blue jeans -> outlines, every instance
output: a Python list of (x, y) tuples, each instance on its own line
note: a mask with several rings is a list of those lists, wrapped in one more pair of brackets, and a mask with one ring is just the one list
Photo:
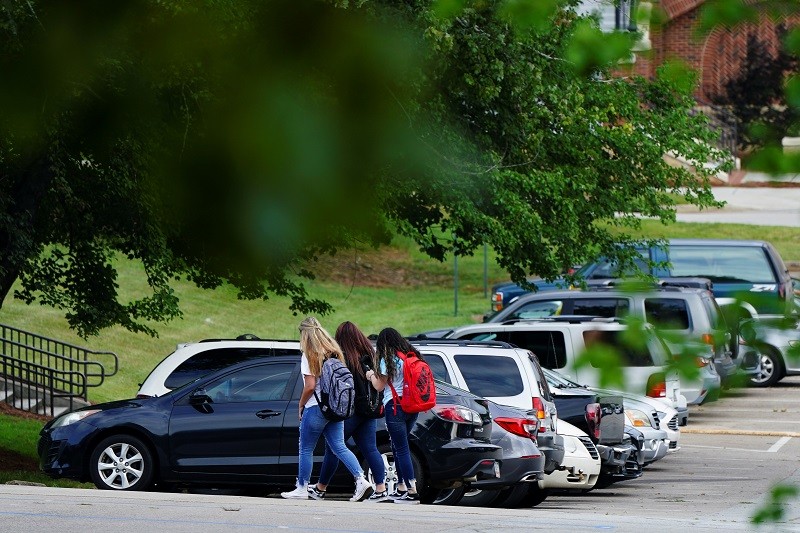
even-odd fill
[[(382, 456), (377, 450), (376, 437), (377, 420), (355, 414), (344, 421), (344, 437), (345, 441), (352, 436), (360, 451), (366, 459), (376, 484), (384, 483), (385, 477), (385, 467)], [(323, 485), (329, 484), (339, 465), (339, 460), (333, 452), (326, 440), (325, 452), (319, 477), (319, 483)]]
[(363, 477), (363, 472), (354, 454), (346, 447), (344, 439), (344, 422), (332, 422), (325, 418), (319, 407), (315, 405), (304, 410), (300, 425), (299, 452), (299, 462), (298, 485), (308, 485), (313, 467), (313, 453), (320, 436), (324, 435), (326, 444), (343, 463), (355, 478)]
[(391, 438), (394, 455), (395, 468), (398, 474), (398, 482), (406, 484), (406, 488), (410, 487), (409, 482), (415, 479), (409, 444), (409, 435), (417, 419), (418, 413), (408, 414), (403, 411), (401, 406), (397, 404), (397, 413), (394, 415), (394, 398), (386, 404), (385, 409), (386, 426)]

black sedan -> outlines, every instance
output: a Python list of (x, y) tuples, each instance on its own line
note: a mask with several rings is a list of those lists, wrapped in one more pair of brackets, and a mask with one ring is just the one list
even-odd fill
[[(100, 489), (123, 490), (146, 490), (157, 484), (161, 487), (185, 485), (222, 486), (255, 486), (279, 489), (294, 486), (297, 473), (299, 430), (298, 403), (302, 386), (299, 357), (295, 356), (272, 356), (234, 365), (208, 375), (160, 397), (109, 402), (64, 414), (47, 423), (41, 431), (38, 447), (41, 468), (47, 475), (92, 482)], [(430, 411), (420, 415), (410, 441), (420, 493), (424, 501), (433, 501), (440, 490), (466, 481), (498, 476), (502, 450), (490, 442), (492, 423), (487, 401), (440, 382), (437, 386), (437, 405)], [(382, 426), (377, 435), (379, 447), (391, 459), (388, 434)], [(353, 480), (343, 472), (333, 483), (350, 491)], [(322, 438), (315, 452), (315, 477), (325, 451)]]

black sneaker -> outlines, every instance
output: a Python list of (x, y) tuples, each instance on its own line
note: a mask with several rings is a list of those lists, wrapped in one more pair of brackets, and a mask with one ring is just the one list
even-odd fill
[(408, 490), (404, 491), (399, 491), (395, 489), (396, 490), (387, 496), (391, 500), (395, 500), (400, 498), (406, 495)]
[(404, 495), (396, 499), (394, 499), (394, 503), (399, 504), (420, 504), (420, 499), (418, 493), (414, 493), (406, 492)]
[(367, 502), (376, 503), (390, 501), (386, 490), (380, 492), (375, 492), (368, 498), (363, 501)]
[(308, 493), (310, 498), (317, 500), (324, 500), (326, 493), (326, 491), (321, 491), (317, 489), (316, 485), (312, 485), (308, 487)]

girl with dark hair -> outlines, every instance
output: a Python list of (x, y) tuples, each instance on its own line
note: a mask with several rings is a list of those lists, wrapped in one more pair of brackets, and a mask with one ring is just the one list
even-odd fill
[[(381, 394), (367, 380), (364, 367), (371, 369), (375, 367), (375, 352), (370, 341), (352, 322), (346, 321), (339, 325), (334, 338), (341, 348), (345, 358), (345, 363), (353, 375), (355, 384), (355, 414), (344, 421), (344, 439), (348, 440), (352, 436), (371, 469), (375, 483), (375, 492), (365, 501), (370, 502), (389, 501), (385, 484), (385, 466), (376, 444), (377, 419), (383, 414)], [(310, 486), (308, 490), (311, 497), (320, 500), (325, 497), (327, 486), (330, 482), (339, 464), (339, 460), (326, 442), (325, 452), (318, 482), (315, 486)]]
[(386, 423), (392, 442), (395, 464), (398, 476), (397, 492), (391, 496), (395, 503), (403, 503), (416, 504), (420, 503), (408, 440), (410, 432), (417, 420), (418, 413), (405, 413), (394, 395), (402, 396), (403, 386), (403, 360), (397, 355), (412, 352), (420, 359), (424, 358), (396, 329), (386, 328), (379, 333), (377, 340), (377, 372), (373, 369), (368, 370), (365, 375), (375, 389), (384, 393), (383, 400), (385, 409)]

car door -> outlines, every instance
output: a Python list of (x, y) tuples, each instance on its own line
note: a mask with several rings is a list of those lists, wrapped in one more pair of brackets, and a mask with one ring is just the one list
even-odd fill
[(278, 475), (284, 422), (293, 388), (299, 373), (299, 361), (275, 361), (241, 368), (207, 382), (200, 388), (190, 387), (191, 391), (178, 400), (173, 407), (169, 425), (170, 463), (182, 480), (231, 480)]

